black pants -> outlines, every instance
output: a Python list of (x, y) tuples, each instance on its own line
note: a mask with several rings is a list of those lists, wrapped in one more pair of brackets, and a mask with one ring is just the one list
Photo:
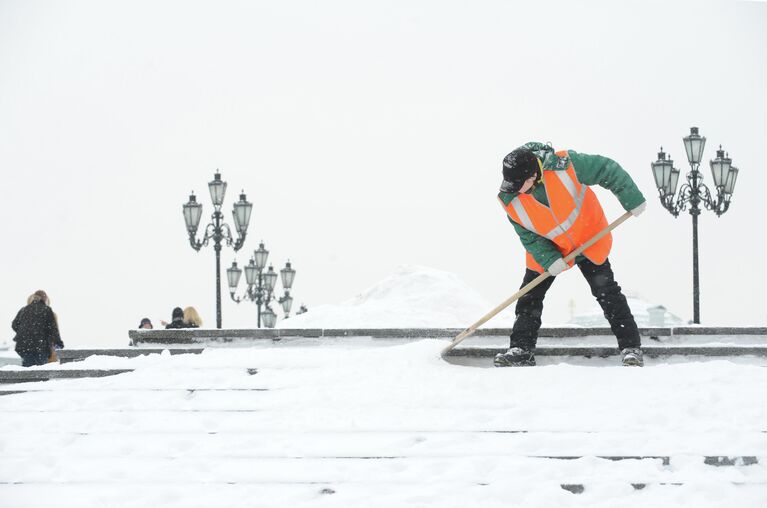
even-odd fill
[[(585, 259), (577, 264), (590, 287), (593, 295), (601, 306), (621, 349), (629, 347), (640, 347), (640, 337), (636, 323), (619, 285), (615, 279), (608, 259), (601, 265), (597, 265)], [(545, 294), (556, 277), (549, 277), (519, 299), (516, 306), (516, 318), (511, 337), (511, 347), (520, 347), (531, 350), (535, 348), (540, 326)], [(541, 274), (527, 268), (521, 288)]]

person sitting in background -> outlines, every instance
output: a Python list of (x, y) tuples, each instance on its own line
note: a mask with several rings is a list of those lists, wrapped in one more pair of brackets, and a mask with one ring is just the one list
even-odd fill
[(198, 328), (202, 326), (202, 322), (201, 318), (198, 313), (194, 307), (188, 306), (183, 311), (183, 319), (185, 323), (187, 328)]
[(175, 329), (186, 328), (186, 325), (184, 321), (184, 311), (179, 307), (175, 307), (172, 312), (172, 320), (170, 323), (162, 322), (165, 326), (166, 329)]
[[(63, 343), (59, 337), (58, 341), (52, 338), (52, 352), (49, 358), (49, 363), (52, 361), (58, 361), (58, 360), (55, 354), (55, 351), (64, 347)], [(39, 297), (38, 293), (45, 295), (45, 302), (50, 308), (50, 302), (47, 296), (44, 291), (40, 290), (38, 292), (34, 293), (28, 297), (27, 301), (27, 305), (29, 305), (35, 301)], [(53, 312), (53, 319), (57, 330), (59, 329), (59, 325), (57, 313)]]
[[(150, 319), (145, 317), (141, 319), (138, 329), (150, 330), (154, 329)], [(134, 343), (133, 338), (131, 338), (129, 342), (129, 346), (133, 346), (138, 345)]]
[(38, 290), (28, 298), (27, 305), (20, 310), (12, 323), (12, 328), (16, 333), (14, 340), (16, 344), (15, 350), (22, 359), (22, 366), (42, 365), (47, 363), (53, 351), (64, 347), (59, 331), (56, 317), (50, 306), (50, 300), (44, 291)]

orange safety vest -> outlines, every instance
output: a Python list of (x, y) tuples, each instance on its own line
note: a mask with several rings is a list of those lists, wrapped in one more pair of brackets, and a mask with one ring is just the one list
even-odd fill
[[(568, 158), (568, 166), (566, 170), (542, 170), (542, 177), (549, 204), (549, 206), (544, 205), (528, 194), (519, 194), (506, 205), (501, 202), (509, 217), (516, 223), (528, 230), (552, 241), (560, 252), (565, 257), (606, 227), (607, 219), (595, 194), (589, 187), (580, 183), (577, 178), (572, 163)], [(599, 265), (603, 264), (608, 257), (612, 244), (612, 236), (608, 233), (582, 253), (592, 262)], [(528, 252), (526, 256), (526, 264), (529, 269), (542, 273), (544, 269)], [(560, 157), (568, 157), (567, 151), (560, 151), (555, 154)]]

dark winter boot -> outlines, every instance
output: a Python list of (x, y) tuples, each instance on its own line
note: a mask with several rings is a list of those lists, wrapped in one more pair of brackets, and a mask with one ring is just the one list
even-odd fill
[(643, 351), (639, 348), (625, 348), (621, 350), (622, 364), (624, 366), (636, 366), (643, 367)]
[(504, 367), (535, 366), (536, 364), (533, 351), (517, 347), (512, 347), (505, 353), (500, 353), (495, 356), (494, 361), (494, 365), (497, 367)]

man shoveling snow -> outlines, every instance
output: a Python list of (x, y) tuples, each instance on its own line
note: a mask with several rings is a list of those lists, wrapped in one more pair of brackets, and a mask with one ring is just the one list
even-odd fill
[(532, 141), (512, 151), (503, 159), (503, 182), (498, 197), (527, 252), (522, 288), (546, 271), (551, 275), (518, 299), (515, 312), (516, 318), (510, 338), (510, 349), (505, 353), (499, 353), (494, 360), (495, 366), (535, 366), (534, 353), (541, 321), (544, 297), (556, 276), (576, 264), (587, 281), (618, 341), (623, 365), (642, 367), (643, 363), (639, 331), (625, 297), (615, 279), (608, 259), (613, 237), (608, 233), (567, 264), (564, 258), (607, 226), (607, 220), (596, 195), (588, 186), (598, 185), (612, 191), (625, 210), (638, 217), (646, 207), (646, 200), (627, 172), (614, 161), (603, 156), (582, 154), (572, 151), (554, 151), (550, 146)]

